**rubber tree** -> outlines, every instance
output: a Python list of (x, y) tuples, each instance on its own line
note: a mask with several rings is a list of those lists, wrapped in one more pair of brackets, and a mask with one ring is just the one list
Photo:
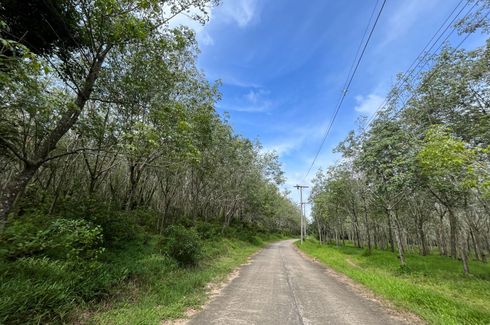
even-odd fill
[[(196, 20), (205, 20), (207, 16), (207, 5), (211, 2), (204, 0), (183, 0), (161, 1), (155, 0), (135, 1), (111, 0), (95, 1), (75, 0), (76, 14), (78, 18), (77, 34), (70, 37), (77, 40), (75, 48), (71, 45), (64, 50), (46, 54), (46, 70), (51, 69), (53, 77), (70, 89), (70, 100), (51, 112), (52, 125), (31, 142), (36, 144), (28, 151), (18, 145), (16, 138), (22, 138), (22, 135), (1, 138), (2, 147), (6, 148), (18, 161), (20, 167), (12, 176), (0, 193), (0, 230), (4, 226), (15, 201), (19, 197), (36, 172), (44, 163), (57, 157), (56, 149), (61, 139), (76, 123), (98, 85), (98, 80), (103, 70), (111, 68), (104, 63), (111, 50), (124, 47), (135, 42), (137, 43), (150, 37), (158, 38), (159, 34), (167, 30), (169, 20), (192, 8), (197, 8)], [(15, 102), (18, 98), (14, 96), (8, 100)], [(39, 21), (37, 25), (42, 25), (47, 22)], [(63, 47), (65, 43), (61, 42), (57, 47)], [(1, 73), (10, 74), (4, 68)], [(63, 15), (62, 11), (56, 14)], [(25, 14), (18, 11), (19, 15)]]

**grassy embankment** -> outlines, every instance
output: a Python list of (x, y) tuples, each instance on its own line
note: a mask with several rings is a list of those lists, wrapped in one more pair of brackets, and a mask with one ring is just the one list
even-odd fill
[(238, 224), (223, 230), (220, 224), (196, 223), (192, 226), (171, 225), (163, 234), (153, 232), (154, 214), (147, 211), (117, 212), (100, 209), (87, 213), (86, 209), (65, 209), (62, 217), (43, 214), (35, 211), (11, 223), (0, 236), (0, 324), (159, 324), (162, 320), (182, 317), (187, 309), (199, 307), (206, 300), (206, 284), (213, 281), (219, 281), (267, 242), (278, 240), (280, 236), (258, 232)]
[(257, 251), (267, 243), (282, 238), (278, 236), (259, 236), (253, 242), (230, 238), (225, 238), (209, 240), (204, 242), (204, 255), (198, 267), (185, 268), (179, 267), (173, 260), (154, 252), (153, 245), (135, 248), (119, 258), (122, 263), (131, 262), (125, 267), (131, 267), (130, 273), (135, 274), (134, 280), (127, 284), (117, 293), (113, 294), (111, 299), (107, 300), (105, 306), (101, 304), (90, 316), (88, 323), (107, 324), (158, 324), (164, 319), (173, 319), (183, 317), (187, 309), (200, 307), (206, 301), (206, 284), (210, 282), (220, 282), (235, 268), (246, 261), (248, 257)]
[(407, 254), (407, 267), (401, 269), (396, 255), (390, 252), (378, 250), (373, 250), (371, 255), (366, 254), (366, 250), (349, 246), (320, 245), (317, 241), (307, 240), (303, 245), (297, 244), (301, 250), (335, 270), (345, 274), (349, 277), (367, 287), (380, 296), (392, 302), (398, 307), (413, 312), (432, 324), (490, 324), (490, 265), (475, 261), (470, 262), (470, 275), (464, 276), (462, 269), (461, 262), (437, 255), (421, 256), (414, 254)]

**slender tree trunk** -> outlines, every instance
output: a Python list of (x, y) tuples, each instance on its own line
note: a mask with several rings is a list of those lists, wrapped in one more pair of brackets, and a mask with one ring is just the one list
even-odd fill
[(467, 245), (465, 241), (464, 236), (460, 236), (461, 238), (460, 242), (461, 250), (461, 257), (463, 265), (463, 270), (465, 274), (467, 274), (469, 273), (469, 269), (467, 257)]
[(395, 251), (394, 246), (393, 233), (392, 218), (391, 213), (388, 209), (387, 211), (388, 223), (388, 229), (390, 248), (391, 252), (393, 252)]
[(440, 247), (441, 255), (446, 256), (448, 255), (447, 249), (447, 245), (444, 226), (444, 214), (441, 214), (440, 217), (439, 231), (440, 233)]
[(320, 222), (321, 221), (317, 220), (317, 225), (319, 240), (320, 244), (322, 244), (322, 241), (321, 228)]
[[(396, 215), (391, 215), (394, 219), (396, 228), (395, 231), (395, 236), (398, 248), (399, 258), (401, 267), (405, 266), (405, 260), (404, 251), (402, 243), (402, 238), (401, 229), (398, 218), (397, 219)], [(394, 213), (391, 210), (389, 211), (390, 215)]]
[(449, 216), (450, 232), (450, 255), (453, 259), (457, 258), (457, 219), (455, 214), (452, 208), (448, 207), (447, 206)]
[(421, 216), (419, 215), (417, 219), (417, 227), (419, 235), (421, 247), (421, 252), (420, 252), (422, 256), (426, 256), (428, 254), (428, 250), (426, 241), (426, 237), (423, 228), (423, 221)]
[[(361, 247), (360, 236), (359, 227), (359, 223), (358, 219), (357, 212), (354, 206), (353, 205), (352, 211), (354, 226), (354, 235), (356, 246), (360, 248)], [(352, 204), (354, 204), (353, 202)]]
[(482, 254), (481, 254), (477, 239), (477, 237), (476, 239), (474, 233), (470, 228), (470, 235), (474, 250), (476, 259), (482, 261), (483, 261)]
[(364, 196), (363, 195), (364, 211), (364, 219), (366, 230), (367, 241), (368, 249), (369, 253), (371, 253), (372, 249), (371, 239), (370, 228), (368, 217), (368, 212), (366, 200)]

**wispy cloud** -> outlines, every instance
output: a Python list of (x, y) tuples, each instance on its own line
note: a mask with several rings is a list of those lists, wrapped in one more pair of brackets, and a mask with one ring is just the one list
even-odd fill
[(359, 95), (355, 97), (357, 104), (357, 106), (355, 106), (355, 110), (360, 113), (365, 114), (370, 116), (370, 115), (374, 114), (383, 103), (385, 98), (376, 94), (373, 93), (366, 96)]
[(274, 108), (276, 103), (269, 98), (270, 92), (264, 89), (256, 88), (251, 88), (248, 92), (234, 100), (235, 104), (227, 107), (228, 110), (233, 111), (242, 112), (259, 113), (268, 111)]
[(227, 85), (243, 88), (261, 88), (261, 86), (260, 85), (256, 83), (243, 80), (240, 79), (233, 76), (226, 76), (221, 78), (222, 82)]
[(388, 44), (397, 39), (403, 39), (404, 34), (410, 31), (411, 27), (415, 24), (422, 14), (438, 6), (439, 1), (435, 0), (434, 1), (418, 0), (413, 0), (411, 1), (402, 1), (397, 3), (398, 6), (390, 16), (386, 30), (387, 31), (385, 35), (384, 40), (380, 43), (380, 47), (383, 47)]
[(274, 151), (280, 156), (285, 156), (295, 152), (305, 147), (306, 143), (317, 143), (317, 140), (321, 139), (324, 134), (327, 123), (325, 123), (318, 125), (310, 125), (308, 126), (287, 128), (288, 136), (278, 139), (267, 142), (264, 145), (264, 151)]
[(214, 45), (214, 40), (209, 33), (205, 30), (202, 31), (202, 32), (198, 34), (198, 41), (202, 44), (207, 46)]
[(220, 11), (220, 16), (223, 20), (227, 22), (231, 22), (237, 24), (240, 28), (244, 28), (254, 21), (257, 17), (258, 7), (258, 0), (230, 0), (223, 2), (222, 7)]
[(277, 156), (282, 156), (288, 154), (294, 150), (299, 148), (300, 146), (304, 141), (304, 139), (298, 138), (291, 138), (279, 142), (271, 143), (264, 145), (264, 151), (273, 152), (271, 151), (275, 152), (279, 155)]

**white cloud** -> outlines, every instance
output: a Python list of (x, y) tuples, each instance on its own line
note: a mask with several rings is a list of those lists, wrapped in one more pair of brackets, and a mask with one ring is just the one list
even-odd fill
[(387, 26), (385, 30), (387, 31), (383, 41), (381, 42), (380, 46), (382, 47), (397, 39), (403, 39), (403, 35), (410, 30), (410, 29), (423, 14), (428, 12), (438, 5), (438, 1), (416, 0), (404, 1), (398, 2), (398, 6), (389, 17)]
[(224, 0), (220, 11), (221, 17), (226, 21), (235, 23), (242, 28), (248, 26), (256, 17), (258, 0)]
[(287, 128), (289, 136), (278, 139), (269, 142), (264, 144), (264, 151), (276, 151), (280, 157), (297, 151), (301, 149), (308, 143), (315, 142), (323, 137), (327, 125), (329, 121), (328, 121), (319, 125), (312, 125), (301, 127), (297, 127)]
[(286, 155), (294, 150), (299, 148), (304, 141), (304, 138), (300, 138), (297, 137), (288, 139), (275, 143), (264, 145), (264, 151), (268, 151), (269, 152), (273, 151), (277, 153), (279, 157), (280, 156)]
[(267, 90), (261, 89), (257, 89), (253, 88), (248, 91), (245, 95), (243, 95), (237, 99), (238, 104), (226, 108), (232, 111), (245, 112), (265, 112), (271, 109), (275, 106), (274, 102), (267, 97), (271, 93)]
[[(232, 23), (237, 25), (238, 27), (243, 28), (249, 25), (257, 19), (258, 7), (258, 0), (224, 0), (220, 6), (212, 8), (207, 8), (207, 12), (209, 20), (208, 24), (213, 21), (220, 20), (226, 23)], [(195, 31), (197, 40), (201, 45), (210, 46), (214, 44), (214, 40), (205, 25), (202, 24), (192, 18), (192, 16), (203, 13), (197, 8), (193, 7), (185, 13), (180, 14), (170, 20), (169, 25), (172, 27), (185, 26), (190, 28)]]
[(209, 46), (214, 45), (214, 40), (206, 30), (203, 30), (202, 32), (198, 34), (198, 41), (204, 45)]
[(366, 96), (364, 96), (360, 95), (355, 97), (357, 104), (355, 108), (356, 111), (360, 113), (364, 113), (365, 114), (370, 115), (374, 114), (383, 103), (384, 101), (384, 97), (374, 94), (370, 94)]

